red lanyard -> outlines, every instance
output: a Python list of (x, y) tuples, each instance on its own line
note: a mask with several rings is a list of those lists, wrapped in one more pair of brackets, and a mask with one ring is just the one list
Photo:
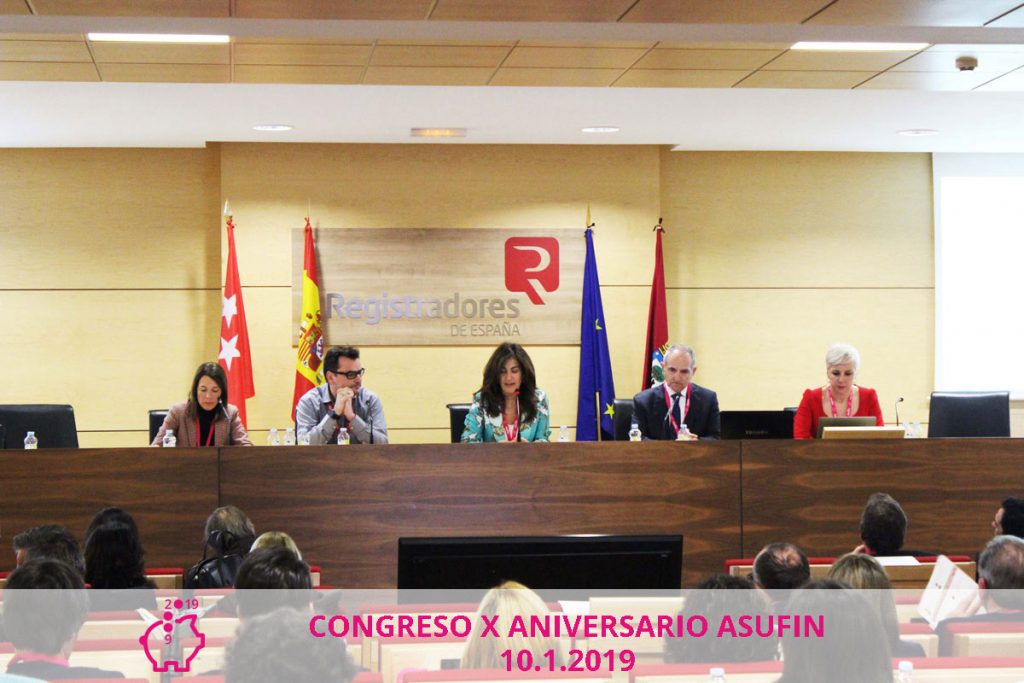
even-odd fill
[[(216, 415), (211, 423), (207, 440), (205, 445), (209, 447), (213, 440), (215, 429)], [(201, 447), (201, 426), (199, 417), (197, 415), (197, 424), (196, 428), (197, 440), (197, 447)]]
[[(665, 398), (668, 411), (668, 415), (671, 423), (676, 433), (680, 431), (680, 425), (672, 414), (672, 405), (669, 388), (667, 384), (662, 384), (665, 388)], [(682, 410), (681, 416), (684, 422), (690, 406), (690, 394), (689, 385), (687, 385), (682, 392), (685, 399), (684, 406)]]
[(512, 426), (505, 418), (504, 408), (502, 411), (502, 416), (504, 429), (507, 441), (512, 442), (516, 441), (519, 433), (519, 410), (518, 393), (517, 391), (516, 400), (516, 413), (515, 422)]
[[(838, 414), (836, 403), (830, 386), (827, 390), (830, 403), (832, 416), (837, 418)], [(852, 417), (852, 396), (853, 392), (851, 387), (850, 395), (848, 397), (846, 409), (846, 417)]]

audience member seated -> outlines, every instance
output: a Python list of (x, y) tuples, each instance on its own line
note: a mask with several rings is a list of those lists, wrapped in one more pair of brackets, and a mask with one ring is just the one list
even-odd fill
[[(255, 540), (256, 532), (253, 524), (240, 508), (230, 505), (215, 509), (206, 522), (202, 560), (188, 570), (184, 579), (184, 588), (225, 588), (233, 586), (238, 569)], [(206, 557), (211, 550), (214, 556)]]
[(137, 526), (129, 514), (121, 510), (114, 514), (109, 509), (98, 514), (110, 520), (96, 526), (90, 525), (90, 531), (85, 542), (85, 579), (90, 588), (89, 594), (91, 610), (95, 611), (112, 610), (129, 610), (138, 608), (155, 609), (157, 605), (155, 594), (155, 584), (146, 577), (144, 552), (139, 536)]
[(784, 672), (778, 683), (890, 683), (893, 679), (892, 661), (886, 635), (875, 611), (861, 595), (837, 582), (829, 580), (810, 582), (789, 601), (788, 612), (793, 615), (821, 616), (824, 628), (822, 638), (802, 632), (798, 635), (791, 628), (782, 635)]
[(62, 526), (54, 524), (48, 524), (31, 528), (16, 535), (13, 540), (13, 544), (16, 560), (16, 566), (20, 566), (26, 562), (36, 559), (52, 559), (59, 560), (73, 567), (84, 579), (85, 571), (85, 562), (77, 540)]
[(252, 446), (251, 442), (239, 416), (237, 407), (228, 403), (228, 390), (226, 372), (217, 362), (207, 362), (200, 365), (194, 376), (188, 400), (171, 406), (165, 419), (150, 446), (162, 446), (167, 429), (173, 430), (179, 448), (239, 446)]
[(860, 533), (861, 543), (853, 552), (865, 553), (876, 556), (935, 556), (935, 552), (919, 550), (902, 550), (908, 525), (908, 519), (903, 509), (897, 501), (888, 494), (879, 492), (871, 495), (866, 504), (860, 520)]
[(860, 355), (856, 348), (847, 344), (836, 344), (828, 349), (825, 357), (827, 384), (818, 388), (805, 390), (794, 420), (794, 439), (816, 439), (820, 419), (826, 417), (875, 417), (877, 427), (885, 424), (875, 389), (857, 386), (854, 382), (860, 365)]
[(976, 599), (965, 603), (962, 615), (941, 621), (937, 629), (940, 639), (940, 652), (947, 651), (945, 626), (956, 623), (1013, 622), (1024, 622), (1024, 540), (1015, 536), (1003, 535), (992, 538), (978, 557), (978, 591)]
[(1009, 497), (1003, 501), (1002, 505), (995, 515), (992, 525), (995, 536), (1008, 535), (1024, 538), (1024, 498)]
[(87, 617), (89, 603), (81, 576), (74, 568), (58, 560), (42, 559), (29, 561), (14, 571), (8, 579), (4, 595), (4, 616), (7, 634), (16, 651), (7, 668), (8, 673), (48, 680), (123, 678), (122, 673), (87, 667), (71, 667), (68, 662), (79, 630)]
[(829, 570), (828, 577), (851, 588), (865, 590), (864, 595), (877, 613), (888, 637), (893, 657), (926, 657), (922, 644), (900, 640), (899, 627), (891, 583), (885, 570), (877, 560), (869, 555), (857, 553), (849, 553), (837, 559)]
[(347, 651), (344, 639), (331, 637), (317, 638), (309, 636), (309, 614), (288, 608), (281, 608), (270, 613), (247, 620), (240, 626), (237, 637), (227, 646), (225, 683), (349, 683), (358, 671)]
[(262, 534), (255, 540), (251, 548), (250, 552), (261, 549), (285, 548), (291, 551), (299, 560), (303, 559), (300, 551), (292, 537), (284, 532), (270, 531)]
[[(461, 662), (461, 669), (486, 669), (505, 668), (506, 664), (500, 653), (510, 649), (515, 652), (525, 650), (531, 651), (536, 662), (547, 661), (543, 654), (549, 650), (555, 653), (555, 668), (565, 664), (557, 639), (539, 634), (529, 637), (517, 634), (510, 636), (513, 619), (518, 616), (528, 620), (533, 616), (543, 616), (551, 614), (542, 599), (530, 589), (514, 581), (508, 581), (495, 588), (491, 589), (482, 600), (473, 621), (473, 630), (467, 642)], [(497, 616), (496, 628), (498, 635), (489, 634), (484, 636), (483, 615), (490, 617)]]
[(765, 591), (772, 602), (773, 610), (777, 613), (783, 609), (791, 591), (802, 586), (810, 580), (810, 565), (806, 555), (795, 543), (777, 542), (766, 545), (755, 558), (753, 568), (752, 579), (755, 586)]
[(498, 346), (490, 357), (484, 369), (482, 385), (473, 398), (473, 403), (465, 420), (461, 441), (465, 443), (497, 442), (506, 443), (544, 441), (550, 441), (549, 407), (546, 393), (536, 386), (536, 378), (533, 364), (525, 349), (519, 344), (505, 342)]
[(243, 620), (273, 611), (282, 606), (308, 612), (313, 598), (311, 573), (308, 565), (287, 548), (279, 547), (253, 550), (245, 559), (239, 568), (235, 583), (238, 616)]
[[(756, 589), (749, 579), (721, 574), (715, 574), (705, 579), (687, 594), (684, 609), (679, 613), (687, 617), (702, 616), (706, 619), (710, 629), (717, 629), (725, 616), (729, 616), (736, 624), (743, 615), (766, 620), (771, 616), (771, 608), (764, 594)], [(696, 638), (684, 636), (665, 639), (664, 662), (669, 663), (707, 663), (730, 662), (770, 661), (778, 657), (778, 638), (751, 637), (747, 638), (714, 637)]]

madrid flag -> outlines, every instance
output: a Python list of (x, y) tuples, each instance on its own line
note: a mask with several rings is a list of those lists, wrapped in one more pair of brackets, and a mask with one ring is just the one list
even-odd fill
[(227, 216), (228, 256), (223, 298), (220, 340), (219, 364), (226, 370), (228, 389), (228, 401), (237, 407), (241, 422), (247, 426), (245, 401), (255, 395), (253, 379), (250, 348), (241, 288), (238, 273), (232, 216)]
[(663, 368), (664, 354), (668, 347), (669, 339), (667, 317), (662, 241), (663, 230), (660, 219), (655, 229), (656, 239), (654, 273), (652, 282), (646, 343), (644, 372), (641, 389), (645, 389), (653, 385), (664, 381)]
[(295, 382), (292, 411), (293, 418), (299, 399), (312, 388), (324, 382), (322, 363), (324, 355), (321, 312), (318, 275), (313, 231), (307, 216), (304, 231), (305, 236), (302, 301), (302, 318), (300, 324)]

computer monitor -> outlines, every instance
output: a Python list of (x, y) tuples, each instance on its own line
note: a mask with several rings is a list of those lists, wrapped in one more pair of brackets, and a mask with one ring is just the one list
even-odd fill
[(581, 535), (577, 536), (400, 538), (398, 544), (398, 589), (487, 589), (512, 579), (534, 589), (677, 589), (681, 588), (683, 535)]
[(752, 439), (793, 439), (794, 412), (776, 409), (775, 411), (724, 411), (720, 413), (721, 423), (721, 438), (725, 440)]
[(825, 427), (868, 427), (877, 425), (877, 421), (875, 417), (871, 416), (865, 416), (863, 417), (827, 417), (819, 419), (817, 431), (817, 438), (822, 438), (823, 431)]

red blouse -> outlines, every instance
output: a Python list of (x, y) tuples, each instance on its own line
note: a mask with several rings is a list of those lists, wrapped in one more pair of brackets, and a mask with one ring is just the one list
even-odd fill
[[(816, 437), (819, 419), (827, 416), (823, 408), (823, 387), (812, 389), (807, 389), (804, 393), (795, 418), (794, 427), (794, 439), (811, 439)], [(885, 426), (876, 391), (869, 388), (859, 387), (859, 406), (855, 416), (861, 417), (870, 416), (875, 416), (877, 426)]]

